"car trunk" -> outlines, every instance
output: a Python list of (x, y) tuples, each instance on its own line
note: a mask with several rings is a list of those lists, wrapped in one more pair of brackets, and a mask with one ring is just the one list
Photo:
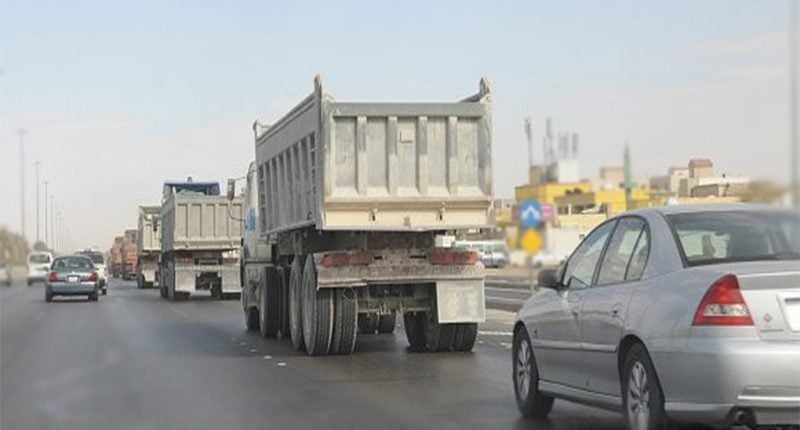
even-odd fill
[(747, 305), (760, 338), (765, 341), (800, 340), (800, 264), (795, 260), (790, 261), (765, 261), (730, 264), (731, 272), (737, 276), (742, 295)]

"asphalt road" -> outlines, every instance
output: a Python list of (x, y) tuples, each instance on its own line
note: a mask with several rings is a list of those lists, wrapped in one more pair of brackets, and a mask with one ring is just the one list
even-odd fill
[(12, 288), (0, 287), (0, 426), (3, 430), (52, 429), (376, 429), (434, 428), (445, 429), (614, 429), (622, 426), (621, 416), (557, 400), (548, 422), (522, 420), (514, 403), (511, 381), (510, 334), (513, 313), (490, 309), (488, 322), (481, 325), (478, 344), (472, 353), (423, 354), (409, 352), (401, 326), (393, 335), (360, 336), (353, 356), (306, 357), (292, 350), (289, 340), (264, 340), (245, 330), (239, 301), (220, 302), (201, 297), (178, 303), (163, 301), (156, 290), (137, 290), (133, 284), (115, 281), (97, 304), (80, 299), (59, 299), (53, 304), (45, 304), (43, 286), (26, 287), (18, 281)]

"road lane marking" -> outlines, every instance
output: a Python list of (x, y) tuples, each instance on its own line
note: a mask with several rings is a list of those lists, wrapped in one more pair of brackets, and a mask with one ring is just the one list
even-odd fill
[(513, 336), (513, 332), (495, 331), (480, 331), (479, 329), (478, 333), (479, 335), (492, 336), (506, 336), (510, 337)]

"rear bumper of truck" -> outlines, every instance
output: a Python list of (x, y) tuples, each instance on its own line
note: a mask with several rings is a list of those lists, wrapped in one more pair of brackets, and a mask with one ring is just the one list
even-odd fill
[(363, 265), (347, 265), (327, 267), (322, 263), (323, 255), (315, 255), (318, 288), (366, 287), (376, 285), (422, 285), (435, 287), (435, 301), (439, 323), (485, 322), (484, 269), (482, 264), (464, 265), (435, 265), (423, 258), (409, 258), (386, 261), (382, 260)]
[(209, 265), (190, 265), (176, 264), (174, 269), (175, 271), (175, 291), (193, 293), (197, 288), (196, 279), (203, 274), (216, 273), (221, 280), (221, 293), (241, 293), (241, 288), (239, 264), (235, 264)]

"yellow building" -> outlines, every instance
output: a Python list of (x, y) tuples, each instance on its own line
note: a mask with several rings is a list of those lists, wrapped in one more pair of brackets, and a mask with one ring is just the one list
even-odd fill
[[(614, 189), (612, 190), (600, 190), (592, 192), (566, 194), (555, 198), (556, 209), (558, 214), (570, 214), (581, 213), (585, 211), (595, 211), (604, 213), (608, 215), (615, 215), (627, 210), (626, 194), (624, 189)], [(632, 189), (632, 208), (645, 207), (650, 203), (650, 193), (648, 189)]]
[(531, 184), (515, 187), (515, 200), (519, 203), (532, 198), (543, 204), (556, 204), (556, 199), (561, 196), (576, 193), (584, 194), (591, 192), (592, 187), (590, 181), (581, 181), (583, 182), (561, 183), (549, 183)]

